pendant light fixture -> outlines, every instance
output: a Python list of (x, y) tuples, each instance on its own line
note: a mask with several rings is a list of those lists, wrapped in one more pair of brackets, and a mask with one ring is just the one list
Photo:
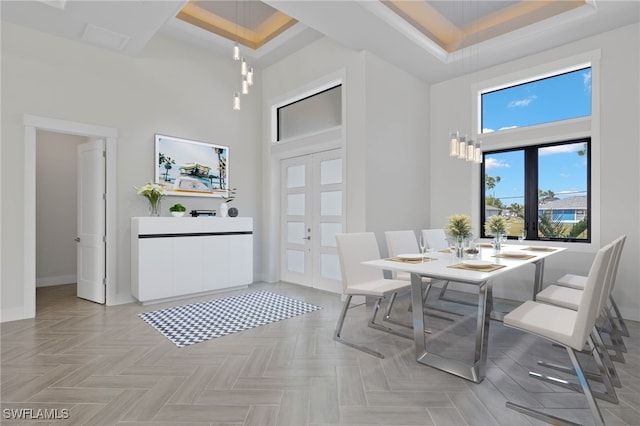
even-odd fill
[[(461, 135), (459, 131), (449, 132), (449, 156), (478, 164), (482, 162), (482, 141), (478, 139), (476, 140), (471, 139), (468, 135)], [(479, 12), (476, 8), (476, 29), (475, 33), (476, 37), (476, 77), (479, 67), (479, 23)], [(470, 46), (465, 49), (469, 50), (470, 66), (471, 64), (471, 48)], [(464, 69), (464, 49), (462, 53), (463, 71)], [(454, 76), (456, 60), (454, 51)], [(464, 10), (462, 10), (462, 15), (464, 15)], [(464, 7), (463, 3), (460, 7)]]
[[(239, 16), (238, 13), (238, 0), (236, 0), (236, 15), (235, 19), (236, 29), (236, 42), (234, 43), (232, 55), (233, 59), (240, 62), (240, 81), (241, 85), (239, 91), (234, 92), (233, 105), (233, 110), (240, 110), (240, 94), (245, 95), (249, 94), (249, 89), (254, 83), (254, 68), (250, 66), (245, 57), (241, 55), (240, 47), (238, 41), (239, 36), (238, 31)], [(246, 2), (242, 2), (245, 9), (243, 15), (243, 21), (246, 17)], [(243, 32), (246, 25), (246, 21), (243, 25)]]

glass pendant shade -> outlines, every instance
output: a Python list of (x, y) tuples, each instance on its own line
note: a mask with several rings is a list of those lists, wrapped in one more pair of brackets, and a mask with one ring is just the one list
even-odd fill
[(245, 95), (249, 93), (249, 86), (248, 82), (247, 77), (243, 77), (242, 84), (242, 94), (246, 94)]
[(458, 155), (458, 132), (452, 132), (450, 135), (450, 151), (449, 155), (452, 157), (457, 157)]
[(483, 159), (482, 151), (481, 146), (482, 142), (478, 140), (475, 144), (474, 151), (474, 162), (479, 164), (482, 163)]
[(470, 162), (474, 161), (475, 155), (475, 150), (474, 141), (470, 139), (467, 143), (466, 152), (466, 161)]
[(248, 71), (248, 67), (245, 58), (242, 58), (241, 61), (241, 74), (242, 76), (246, 76)]
[(237, 61), (240, 60), (240, 49), (237, 43), (236, 43), (233, 48), (233, 59)]
[(234, 95), (233, 104), (233, 109), (236, 110), (240, 110), (240, 96), (238, 92), (237, 91)]
[(249, 86), (252, 86), (253, 84), (253, 76), (254, 72), (253, 67), (249, 67), (247, 74), (247, 82)]
[(458, 150), (458, 158), (463, 159), (465, 159), (467, 150), (466, 136), (461, 136), (459, 137)]

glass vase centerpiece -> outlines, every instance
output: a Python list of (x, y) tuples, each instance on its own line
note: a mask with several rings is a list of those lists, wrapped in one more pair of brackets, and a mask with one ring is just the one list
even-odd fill
[(464, 244), (465, 240), (471, 238), (472, 236), (471, 218), (467, 215), (463, 214), (455, 214), (448, 217), (448, 224), (445, 230), (448, 236), (455, 241), (454, 254), (457, 259), (462, 259), (464, 255)]
[(136, 189), (138, 194), (144, 196), (149, 202), (149, 216), (160, 216), (160, 211), (161, 201), (165, 194), (165, 190), (163, 185), (155, 183), (148, 183)]
[(504, 239), (505, 239), (509, 229), (509, 224), (503, 216), (499, 215), (495, 215), (488, 218), (484, 225), (486, 234), (493, 236), (493, 240), (492, 244), (496, 252), (500, 252), (502, 248), (502, 244)]

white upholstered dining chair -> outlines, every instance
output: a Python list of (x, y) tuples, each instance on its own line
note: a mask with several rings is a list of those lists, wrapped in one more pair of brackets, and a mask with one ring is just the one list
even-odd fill
[[(386, 231), (385, 236), (388, 252), (390, 257), (395, 257), (402, 254), (416, 254), (420, 252), (416, 236), (413, 230), (397, 230), (395, 231)], [(445, 282), (440, 280), (434, 280), (423, 276), (422, 282), (425, 287), (423, 299), (426, 308), (433, 310), (455, 315), (462, 316), (462, 314), (431, 305), (426, 304), (427, 298), (432, 285), (436, 282)], [(392, 271), (392, 276), (394, 279), (405, 280), (410, 282), (411, 278), (409, 273)], [(442, 319), (452, 321), (451, 318), (431, 313), (428, 313), (428, 315)], [(387, 312), (386, 319), (389, 315), (389, 312)], [(425, 242), (428, 240), (425, 237)]]
[(376, 322), (376, 316), (383, 298), (390, 297), (388, 313), (398, 292), (410, 289), (410, 282), (404, 280), (386, 279), (382, 270), (361, 264), (365, 261), (380, 259), (380, 252), (375, 235), (371, 232), (362, 233), (345, 233), (336, 235), (337, 249), (339, 258), (343, 287), (343, 293), (346, 298), (334, 332), (334, 340), (383, 359), (383, 354), (364, 346), (342, 338), (342, 329), (353, 295), (368, 296), (376, 298), (371, 318), (368, 325), (372, 328), (408, 338), (413, 339), (413, 334), (406, 334)]
[[(599, 250), (592, 264), (580, 303), (577, 310), (570, 309), (537, 301), (527, 301), (504, 316), (504, 325), (524, 331), (540, 337), (562, 346), (566, 349), (580, 384), (581, 391), (585, 396), (596, 425), (604, 425), (604, 420), (592, 392), (591, 387), (577, 358), (576, 353), (582, 351), (585, 345), (588, 345), (602, 377), (609, 377), (591, 335), (599, 312), (602, 307), (603, 295), (606, 290), (607, 269), (613, 253), (614, 245), (608, 244)], [(542, 412), (507, 401), (506, 406), (522, 413), (553, 424), (560, 422), (566, 423), (566, 419), (561, 419)]]
[[(595, 344), (599, 349), (608, 372), (610, 381), (615, 387), (621, 387), (621, 381), (612, 360), (624, 362), (623, 349), (626, 350), (622, 341), (622, 337), (607, 306), (608, 301), (614, 286), (619, 263), (619, 259), (626, 237), (622, 235), (611, 243), (614, 247), (606, 272), (605, 285), (600, 303), (601, 309), (599, 313), (602, 327), (594, 327), (593, 334)], [(552, 285), (547, 287), (536, 295), (537, 301), (576, 310), (579, 308), (588, 276), (581, 289)], [(606, 388), (604, 393), (593, 393), (597, 397), (612, 402), (617, 403), (614, 389)], [(572, 374), (574, 373), (571, 368), (539, 360), (539, 365)], [(612, 345), (608, 347), (604, 342), (600, 333), (605, 332), (610, 334)], [(585, 372), (588, 378), (607, 383), (602, 377)], [(609, 354), (610, 349), (615, 351), (614, 355)]]

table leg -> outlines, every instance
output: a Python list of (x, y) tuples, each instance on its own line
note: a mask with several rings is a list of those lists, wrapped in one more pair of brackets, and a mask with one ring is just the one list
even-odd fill
[(413, 321), (414, 342), (415, 342), (416, 357), (419, 357), (422, 353), (426, 352), (426, 339), (424, 331), (425, 330), (424, 317), (422, 294), (422, 286), (423, 282), (421, 276), (416, 274), (411, 274), (411, 297)]
[(446, 358), (427, 351), (426, 342), (422, 296), (422, 279), (420, 275), (411, 274), (411, 292), (413, 315), (414, 337), (416, 357), (418, 362), (458, 376), (476, 383), (481, 383), (485, 375), (490, 317), (493, 305), (491, 284), (487, 282), (480, 283), (477, 316), (474, 362), (471, 364), (457, 360)]

